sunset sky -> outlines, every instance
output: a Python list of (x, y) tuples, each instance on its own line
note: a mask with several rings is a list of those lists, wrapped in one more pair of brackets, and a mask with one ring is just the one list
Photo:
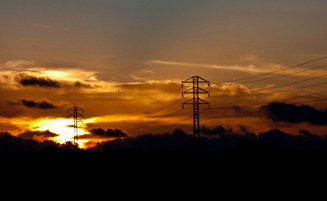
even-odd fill
[(136, 136), (145, 133), (163, 134), (178, 128), (192, 134), (192, 109), (182, 109), (182, 103), (189, 100), (191, 96), (182, 98), (182, 92), (191, 88), (191, 84), (181, 85), (182, 81), (194, 76), (200, 76), (210, 82), (210, 87), (204, 84), (200, 86), (210, 92), (211, 98), (205, 95), (200, 97), (210, 103), (212, 109), (208, 110), (206, 105), (201, 106), (200, 124), (211, 131), (220, 126), (232, 129), (237, 132), (253, 132), (257, 134), (275, 129), (294, 135), (298, 135), (300, 130), (305, 130), (322, 137), (327, 135), (327, 56), (327, 21), (327, 0), (276, 0), (272, 1), (252, 0), (99, 0), (0, 0), (0, 132), (7, 132), (23, 138), (31, 138), (38, 141), (51, 140), (62, 143), (73, 140), (73, 128), (68, 126), (69, 122), (67, 110), (75, 106), (83, 108), (84, 122), (79, 130), (80, 147), (89, 147), (100, 141), (111, 140), (118, 137)]

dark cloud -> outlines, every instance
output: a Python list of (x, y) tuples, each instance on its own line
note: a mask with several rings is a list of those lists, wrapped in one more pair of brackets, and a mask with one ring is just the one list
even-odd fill
[(27, 139), (33, 139), (34, 136), (45, 138), (49, 138), (58, 136), (58, 134), (53, 133), (48, 130), (44, 131), (33, 131), (27, 130), (17, 136), (18, 137), (24, 138)]
[(110, 137), (127, 137), (127, 134), (123, 132), (124, 131), (117, 129), (113, 130), (111, 129), (107, 129), (105, 132), (105, 130), (101, 128), (96, 128), (98, 129), (93, 129), (89, 132), (91, 132), (91, 135), (97, 136)]
[(38, 105), (35, 101), (31, 100), (30, 101), (28, 100), (20, 100), (23, 105), (29, 108), (33, 108), (37, 106)]
[[(23, 105), (29, 108), (47, 109), (54, 109), (59, 107), (57, 106), (56, 105), (46, 101), (38, 102), (37, 102), (33, 100), (29, 100), (21, 99), (19, 102)], [(15, 102), (11, 104), (15, 105), (18, 104), (16, 103), (18, 102)]]
[(80, 81), (76, 81), (73, 86), (75, 87), (82, 88), (95, 88), (91, 86), (91, 85), (79, 82)]
[(292, 123), (301, 123), (306, 122), (311, 124), (320, 125), (327, 125), (327, 109), (319, 110), (316, 109), (307, 105), (302, 105), (298, 106), (293, 104), (280, 103), (276, 102), (273, 102), (266, 105), (260, 107), (260, 111), (265, 115), (266, 119), (270, 119), (275, 122), (279, 122), (282, 121)]
[(232, 106), (233, 109), (237, 111), (240, 111), (242, 109), (240, 107), (236, 106)]
[(61, 87), (58, 81), (55, 81), (49, 78), (35, 77), (31, 76), (27, 76), (20, 79), (19, 83), (24, 86), (36, 86), (48, 88), (59, 88)]
[(58, 107), (48, 102), (44, 101), (42, 101), (42, 102), (38, 104), (38, 108), (43, 109), (53, 109)]
[(95, 88), (89, 84), (83, 83), (79, 81), (72, 83), (65, 81), (56, 81), (49, 78), (37, 77), (29, 76), (25, 76), (27, 77), (16, 78), (18, 79), (20, 84), (24, 86), (37, 86), (47, 88), (73, 88), (71, 87), (78, 88)]

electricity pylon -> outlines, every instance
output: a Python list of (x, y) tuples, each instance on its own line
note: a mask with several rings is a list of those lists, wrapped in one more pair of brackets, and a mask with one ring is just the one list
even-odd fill
[(183, 98), (183, 94), (193, 94), (193, 98), (183, 103), (182, 104), (182, 108), (184, 108), (184, 104), (193, 104), (193, 148), (194, 152), (200, 152), (200, 132), (199, 111), (199, 105), (202, 104), (208, 104), (210, 109), (210, 103), (207, 102), (199, 97), (199, 94), (208, 94), (209, 99), (211, 94), (207, 91), (199, 87), (200, 82), (201, 83), (208, 83), (209, 88), (210, 86), (210, 82), (198, 76), (194, 76), (182, 82), (182, 87), (184, 83), (192, 83), (193, 87), (189, 89), (184, 92), (182, 92), (182, 96)]
[(82, 114), (78, 113), (81, 111), (84, 112), (83, 109), (80, 108), (76, 106), (73, 107), (69, 109), (68, 108), (68, 113), (71, 113), (68, 116), (68, 118), (72, 117), (74, 118), (73, 122), (74, 132), (74, 148), (75, 150), (78, 146), (78, 123), (83, 123), (83, 121), (78, 118), (84, 118)]

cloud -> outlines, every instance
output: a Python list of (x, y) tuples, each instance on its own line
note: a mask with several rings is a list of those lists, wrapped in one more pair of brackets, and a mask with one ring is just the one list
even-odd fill
[(39, 102), (32, 100), (20, 99), (19, 101), (15, 102), (8, 102), (12, 105), (22, 105), (29, 108), (46, 109), (54, 109), (59, 107), (59, 106), (52, 103), (48, 101), (44, 100), (40, 102)]
[(111, 129), (107, 129), (106, 131), (101, 128), (96, 128), (98, 129), (92, 129), (90, 132), (91, 134), (95, 136), (112, 137), (127, 137), (127, 134), (122, 131), (123, 130), (117, 129), (113, 130)]
[(136, 80), (147, 80), (147, 78), (142, 78), (134, 76), (136, 75), (131, 75), (132, 78)]
[(210, 92), (212, 96), (219, 95), (226, 95), (243, 94), (249, 94), (250, 92), (249, 88), (248, 88), (245, 86), (238, 84), (234, 84), (226, 83), (221, 86), (211, 86), (210, 88)]
[(21, 60), (10, 60), (12, 61), (7, 61), (4, 65), (4, 67), (11, 69), (14, 68), (26, 66), (34, 64), (36, 62)]
[(317, 125), (327, 125), (327, 109), (318, 110), (308, 105), (302, 105), (298, 106), (293, 104), (289, 104), (276, 102), (272, 102), (267, 105), (265, 105), (261, 106), (259, 110), (265, 115), (266, 119), (270, 119), (274, 122), (279, 122), (284, 121), (282, 122), (297, 123), (304, 123), (304, 122)]
[(27, 130), (17, 136), (18, 137), (28, 139), (33, 139), (34, 137), (41, 138), (45, 138), (43, 139), (50, 138), (51, 138), (59, 136), (58, 134), (53, 133), (48, 130), (44, 131), (35, 131)]
[(54, 109), (58, 107), (50, 103), (45, 101), (38, 103), (34, 101), (21, 100), (23, 104), (27, 107), (31, 108), (35, 107), (41, 109)]
[(19, 83), (24, 86), (36, 86), (48, 88), (59, 88), (61, 87), (58, 81), (55, 81), (49, 78), (35, 77), (31, 76), (27, 76), (20, 79)]
[(242, 71), (249, 72), (269, 72), (269, 70), (268, 69), (256, 68), (257, 67), (253, 65), (243, 66), (236, 65), (232, 66), (211, 65), (205, 64), (184, 63), (180, 62), (164, 61), (157, 60), (152, 60), (151, 63), (166, 65), (182, 66), (191, 67), (202, 67), (219, 69), (232, 70)]
[(82, 135), (79, 136), (80, 139), (102, 139), (103, 141), (103, 138), (124, 138), (128, 137), (126, 133), (119, 129), (109, 129), (105, 130), (101, 128), (97, 128), (89, 131), (90, 134), (86, 134)]
[[(155, 64), (174, 66), (179, 66), (199, 68), (209, 68), (227, 70), (237, 71), (241, 71), (251, 73), (269, 73), (277, 70), (276, 74), (290, 74), (290, 73), (297, 76), (317, 76), (326, 74), (326, 70), (314, 69), (304, 73), (301, 72), (307, 71), (302, 68), (296, 68), (288, 69), (288, 66), (284, 66), (279, 64), (264, 62), (258, 58), (252, 57), (253, 58), (249, 58), (241, 59), (242, 64), (245, 60), (246, 63), (252, 62), (250, 63), (255, 62), (255, 66), (254, 64), (244, 65), (225, 65), (205, 64), (191, 63), (187, 63), (170, 61), (166, 61), (154, 60), (148, 62)], [(325, 66), (320, 66), (316, 68), (321, 68)], [(282, 69), (286, 69), (288, 70), (282, 70)]]
[(73, 86), (76, 87), (81, 88), (79, 87), (86, 88), (95, 88), (93, 87), (89, 84), (81, 83), (83, 82), (76, 81)]
[(80, 81), (71, 82), (63, 80), (54, 80), (50, 78), (46, 77), (25, 76), (24, 76), (21, 78), (15, 78), (19, 80), (19, 84), (23, 86), (37, 86), (45, 88), (73, 88), (81, 88), (92, 89), (95, 87), (91, 85), (84, 83)]

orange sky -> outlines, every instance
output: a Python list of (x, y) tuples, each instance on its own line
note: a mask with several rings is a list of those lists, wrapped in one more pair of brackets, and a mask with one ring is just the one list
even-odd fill
[[(30, 135), (33, 139), (41, 141), (47, 139), (61, 142), (72, 139), (72, 128), (67, 126), (67, 110), (75, 105), (84, 109), (84, 123), (79, 133), (86, 135), (80, 139), (83, 147), (83, 142), (113, 140), (113, 136), (93, 135), (91, 130), (96, 128), (120, 130), (128, 136), (136, 136), (143, 131), (153, 133), (166, 133), (178, 127), (192, 134), (192, 109), (180, 110), (183, 103), (192, 97), (181, 97), (182, 92), (192, 87), (186, 84), (181, 89), (181, 82), (192, 76), (200, 76), (211, 82), (211, 87), (203, 85), (212, 97), (205, 100), (210, 102), (212, 108), (229, 108), (208, 110), (200, 114), (200, 124), (212, 128), (221, 125), (238, 129), (240, 125), (257, 134), (275, 128), (291, 134), (298, 134), (299, 130), (304, 129), (321, 136), (326, 135), (326, 126), (310, 121), (296, 122), (274, 121), (258, 107), (276, 101), (292, 104), (326, 98), (324, 91), (327, 73), (326, 67), (327, 58), (283, 71), (278, 70), (327, 56), (325, 33), (326, 33), (326, 1), (311, 2), (290, 0), (266, 2), (256, 0), (246, 1), (216, 1), (212, 0), (196, 1), (153, 1), (147, 0), (101, 1), (43, 0), (45, 1), (0, 0), (0, 132), (8, 131), (17, 136), (27, 131), (49, 131), (58, 135)], [(303, 103), (321, 112), (326, 107), (325, 100)], [(229, 109), (233, 106), (241, 106), (258, 103), (255, 108), (246, 108), (239, 110)], [(246, 80), (240, 79), (267, 73), (274, 71), (278, 72)], [(201, 106), (202, 112), (208, 106)]]

